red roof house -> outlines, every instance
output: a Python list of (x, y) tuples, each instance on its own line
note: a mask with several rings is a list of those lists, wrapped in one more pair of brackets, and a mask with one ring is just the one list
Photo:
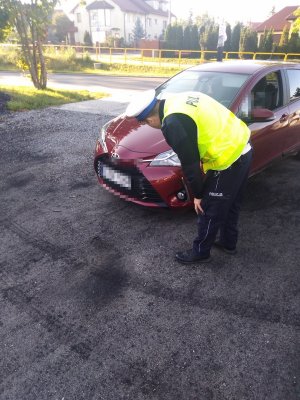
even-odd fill
[(255, 31), (258, 33), (258, 44), (259, 44), (261, 37), (264, 33), (265, 30), (269, 30), (273, 29), (274, 33), (273, 34), (273, 42), (279, 44), (280, 39), (284, 29), (287, 26), (290, 30), (296, 18), (294, 14), (293, 14), (300, 6), (287, 6), (278, 12), (273, 15), (265, 21), (259, 24), (255, 27)]

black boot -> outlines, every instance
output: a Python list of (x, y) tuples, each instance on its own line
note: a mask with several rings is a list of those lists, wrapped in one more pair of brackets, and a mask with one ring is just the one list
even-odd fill
[(200, 262), (205, 263), (209, 262), (211, 260), (210, 255), (206, 256), (205, 256), (195, 253), (193, 249), (191, 249), (181, 252), (177, 252), (175, 256), (176, 260), (180, 262), (185, 264), (194, 263)]
[(235, 255), (237, 252), (236, 248), (231, 249), (224, 247), (224, 246), (220, 241), (216, 241), (215, 243), (214, 241), (214, 246), (220, 250), (221, 250), (226, 253), (231, 255)]

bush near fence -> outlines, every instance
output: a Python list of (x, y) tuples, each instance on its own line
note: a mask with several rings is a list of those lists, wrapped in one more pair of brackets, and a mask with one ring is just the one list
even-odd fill
[[(104, 47), (44, 45), (44, 53), (48, 69), (54, 71), (79, 71), (91, 69), (99, 67), (103, 70), (118, 69), (122, 72), (130, 72), (131, 67), (141, 69), (141, 72), (157, 71), (161, 72), (162, 68), (170, 69), (170, 72), (176, 72), (180, 69), (203, 62), (207, 62), (216, 60), (217, 51), (174, 50), (164, 49), (113, 48)], [(234, 59), (274, 60), (287, 61), (300, 61), (300, 53), (283, 53), (239, 52), (224, 52), (224, 61)], [(20, 69), (26, 69), (21, 55), (20, 46), (16, 45), (1, 44), (0, 47), (0, 68), (4, 69), (17, 67)]]

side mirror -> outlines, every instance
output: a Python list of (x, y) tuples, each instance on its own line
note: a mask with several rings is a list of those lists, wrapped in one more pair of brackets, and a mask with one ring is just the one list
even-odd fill
[(251, 112), (251, 122), (264, 122), (273, 121), (275, 118), (274, 112), (270, 110), (265, 108), (253, 108)]

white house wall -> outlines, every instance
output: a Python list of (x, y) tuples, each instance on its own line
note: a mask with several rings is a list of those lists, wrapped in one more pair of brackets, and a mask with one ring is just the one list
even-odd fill
[[(146, 39), (153, 39), (157, 38), (158, 39), (162, 33), (166, 30), (168, 19), (167, 17), (163, 17), (155, 14), (148, 14), (146, 20), (146, 26), (145, 30), (146, 34)], [(151, 24), (150, 26), (149, 24), (149, 19)]]
[[(84, 35), (86, 31), (90, 33), (89, 15), (86, 9), (82, 6), (78, 6), (74, 14), (72, 14), (68, 15), (70, 19), (74, 22), (75, 28), (76, 26), (78, 30), (79, 31), (75, 33), (75, 42), (78, 43), (83, 43), (84, 41)], [(78, 22), (78, 19), (77, 15), (80, 14), (81, 22)]]
[[(95, 34), (91, 28), (90, 23), (88, 10), (86, 10), (86, 6), (78, 6), (73, 14), (68, 14), (69, 18), (73, 21), (78, 30), (75, 34), (75, 42), (84, 43), (84, 35), (85, 31), (89, 32), (91, 35), (93, 43), (99, 42), (99, 38), (103, 36), (106, 31), (107, 35), (111, 35), (122, 38), (123, 37), (127, 43), (133, 41), (133, 33), (136, 21), (139, 16), (145, 33), (145, 39), (152, 39), (159, 38), (167, 26), (168, 19), (167, 17), (155, 14), (124, 13), (112, 0), (104, 0), (115, 8), (111, 10), (110, 26), (102, 27), (102, 25), (100, 30), (104, 33)], [(81, 14), (81, 23), (78, 19), (77, 14)], [(87, 2), (87, 5), (92, 3), (94, 0)], [(119, 28), (119, 31), (115, 30)]]

